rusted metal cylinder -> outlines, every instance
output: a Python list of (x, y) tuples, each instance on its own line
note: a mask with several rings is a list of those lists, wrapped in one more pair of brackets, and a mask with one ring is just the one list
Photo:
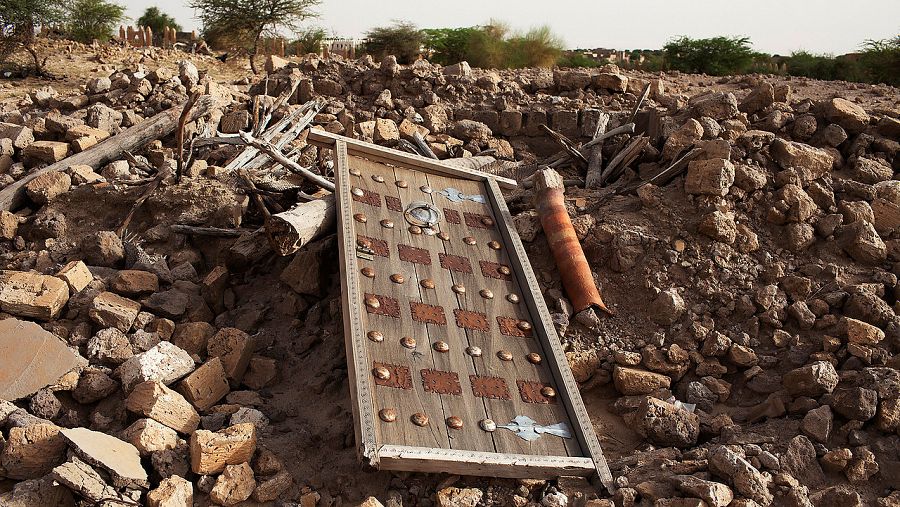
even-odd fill
[(566, 292), (576, 312), (592, 308), (602, 311), (608, 314), (613, 314), (605, 305), (593, 279), (591, 271), (565, 206), (564, 199), (564, 181), (561, 175), (552, 169), (541, 169), (534, 174), (535, 205)]

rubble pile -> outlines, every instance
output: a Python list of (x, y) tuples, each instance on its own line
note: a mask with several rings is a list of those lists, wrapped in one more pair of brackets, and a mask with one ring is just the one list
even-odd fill
[[(377, 505), (709, 506), (900, 506), (900, 96), (895, 88), (870, 87), (873, 98), (893, 97), (892, 107), (864, 105), (837, 97), (811, 99), (773, 75), (729, 78), (701, 93), (683, 94), (678, 74), (645, 74), (615, 69), (493, 71), (418, 63), (309, 57), (290, 62), (270, 57), (266, 79), (219, 83), (186, 59), (176, 66), (108, 68), (72, 95), (41, 87), (5, 104), (0, 116), (0, 186), (13, 185), (33, 171), (86, 151), (199, 94), (214, 96), (217, 105), (182, 129), (193, 156), (183, 159), (177, 134), (163, 133), (140, 149), (91, 166), (73, 165), (28, 180), (24, 207), (0, 212), (0, 429), (0, 504), (64, 506), (76, 504), (176, 506), (205, 505)], [(506, 195), (618, 487), (611, 495), (574, 478), (520, 481), (363, 471), (356, 462), (343, 345), (335, 239), (327, 233), (289, 256), (276, 255), (261, 228), (268, 213), (282, 212), (319, 189), (273, 161), (230, 169), (245, 148), (237, 132), (260, 136), (272, 125), (324, 97), (312, 127), (410, 151), (420, 139), (438, 159), (491, 156), (505, 162), (483, 168), (519, 178), (522, 186)], [(534, 209), (528, 175), (546, 164), (565, 175), (570, 216), (612, 317), (571, 311)], [(635, 153), (601, 187), (585, 189), (585, 168), (571, 153), (595, 137), (602, 131), (626, 127), (600, 144), (599, 157), (611, 164), (630, 145)], [(297, 131), (282, 149), (301, 164), (328, 178), (334, 162)]]

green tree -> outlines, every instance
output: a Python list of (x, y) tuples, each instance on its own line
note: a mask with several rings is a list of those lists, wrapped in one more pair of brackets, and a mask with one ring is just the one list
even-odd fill
[(319, 53), (323, 44), (328, 37), (328, 33), (323, 27), (311, 27), (297, 31), (297, 38), (293, 41), (294, 51), (295, 55), (304, 55), (310, 53)]
[(69, 8), (68, 17), (68, 35), (75, 40), (88, 44), (94, 40), (107, 41), (113, 32), (124, 17), (124, 7), (118, 4), (104, 0), (75, 0)]
[(320, 0), (189, 0), (188, 5), (199, 11), (199, 17), (203, 23), (205, 35), (219, 36), (221, 40), (227, 40), (247, 51), (251, 68), (254, 73), (258, 72), (255, 60), (263, 36), (276, 36), (279, 29), (298, 30), (301, 21), (318, 16), (314, 8), (320, 4)]
[(426, 34), (413, 23), (404, 21), (395, 21), (393, 25), (373, 28), (366, 33), (365, 51), (377, 57), (382, 57), (393, 54), (401, 64), (409, 64), (416, 60), (421, 53), (426, 40)]
[(424, 47), (431, 55), (430, 59), (436, 63), (443, 65), (451, 65), (463, 61), (468, 61), (470, 54), (470, 44), (480, 27), (464, 27), (458, 28), (424, 29), (425, 38)]
[(34, 44), (35, 29), (38, 25), (58, 23), (64, 20), (65, 12), (59, 0), (0, 0), (0, 61), (7, 61), (17, 52), (22, 49), (28, 52), (33, 62), (34, 72), (39, 75), (44, 75), (43, 62)]
[(892, 39), (876, 40), (868, 40), (863, 45), (863, 50), (859, 59), (859, 63), (869, 82), (889, 84), (895, 86), (900, 86), (900, 34)]
[(719, 37), (695, 39), (687, 37), (682, 37), (671, 40), (663, 47), (664, 55), (668, 67), (675, 70), (692, 73), (702, 73), (719, 76), (746, 72), (753, 65), (755, 54), (752, 50), (749, 37)]
[(138, 26), (147, 26), (151, 28), (154, 40), (158, 44), (162, 39), (162, 35), (165, 28), (169, 27), (174, 28), (177, 32), (182, 30), (181, 25), (177, 23), (173, 17), (161, 11), (158, 7), (153, 6), (147, 8), (142, 15), (136, 22)]

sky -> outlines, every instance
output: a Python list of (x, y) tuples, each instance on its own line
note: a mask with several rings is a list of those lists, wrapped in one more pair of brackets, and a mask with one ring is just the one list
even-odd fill
[[(691, 0), (639, 0), (630, 2), (558, 0), (453, 0), (449, 2), (414, 0), (322, 0), (319, 19), (309, 22), (323, 27), (340, 37), (359, 38), (371, 27), (386, 25), (397, 19), (411, 21), (422, 28), (471, 26), (485, 23), (492, 18), (503, 21), (515, 29), (525, 29), (546, 23), (572, 48), (658, 49), (670, 38), (682, 35), (698, 38), (721, 35), (748, 36), (757, 51), (785, 55), (800, 49), (816, 53), (843, 54), (857, 50), (864, 40), (890, 38), (900, 33), (900, 0), (761, 0), (739, 1)], [(127, 6), (127, 15), (136, 20), (146, 7), (155, 5), (171, 15), (187, 30), (201, 28), (193, 10), (185, 6), (186, 0), (118, 0)]]

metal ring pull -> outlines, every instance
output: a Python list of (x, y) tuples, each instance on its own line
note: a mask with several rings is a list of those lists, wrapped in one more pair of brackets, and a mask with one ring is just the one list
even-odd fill
[(405, 210), (404, 215), (407, 222), (414, 226), (431, 228), (436, 226), (442, 219), (442, 215), (439, 209), (432, 204), (424, 202), (418, 201), (410, 204)]

